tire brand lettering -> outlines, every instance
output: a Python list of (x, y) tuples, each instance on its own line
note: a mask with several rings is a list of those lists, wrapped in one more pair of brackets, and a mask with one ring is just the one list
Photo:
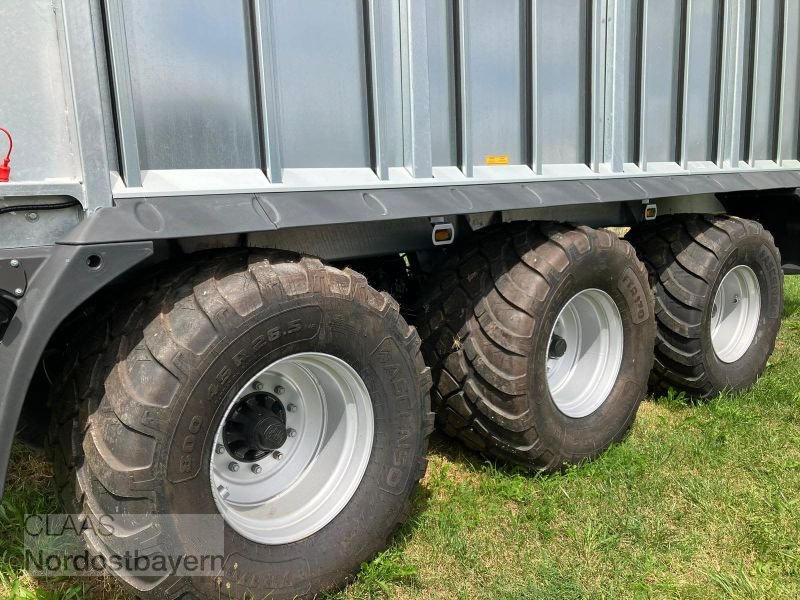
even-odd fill
[[(769, 290), (775, 290), (780, 289), (781, 283), (782, 271), (777, 268), (775, 260), (772, 254), (767, 247), (762, 246), (759, 251), (759, 258), (762, 265), (766, 265), (764, 269), (760, 271), (768, 280), (767, 284), (763, 287)], [(780, 306), (779, 302), (769, 301), (776, 296), (768, 294), (768, 299), (765, 305), (764, 315), (770, 318), (775, 319), (780, 318)]]
[(385, 340), (374, 354), (391, 386), (394, 396), (393, 400), (398, 410), (396, 424), (398, 435), (393, 445), (391, 462), (385, 474), (383, 489), (395, 494), (402, 493), (404, 485), (408, 475), (408, 466), (413, 452), (410, 441), (413, 435), (411, 403), (409, 392), (409, 383), (403, 375), (404, 370), (395, 354), (396, 349), (390, 340)]
[(624, 271), (619, 284), (620, 290), (628, 296), (632, 301), (631, 313), (632, 319), (635, 324), (639, 324), (647, 320), (649, 314), (645, 292), (641, 284), (632, 269), (629, 267)]

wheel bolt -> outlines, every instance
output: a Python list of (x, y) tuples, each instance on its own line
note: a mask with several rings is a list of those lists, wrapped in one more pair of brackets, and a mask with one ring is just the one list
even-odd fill
[(20, 264), (18, 260), (16, 259), (12, 259), (10, 262), (11, 267), (16, 268), (18, 268)]
[(291, 428), (290, 428), (288, 429), (287, 430), (287, 435), (289, 438), (293, 438), (297, 436), (297, 432), (295, 429)]
[(280, 395), (281, 395), (285, 392), (285, 388), (283, 386), (279, 385), (277, 385), (274, 389), (275, 394)]
[(281, 452), (277, 451), (275, 451), (272, 456), (275, 460), (279, 461), (283, 459), (283, 455)]
[(240, 465), (236, 462), (230, 462), (228, 466), (229, 470), (233, 472), (238, 472), (240, 468)]
[(287, 407), (287, 411), (291, 413), (296, 412), (297, 410), (297, 406), (293, 404), (289, 404)]
[(224, 445), (222, 444), (218, 444), (215, 450), (217, 454), (223, 454), (225, 450)]
[(259, 391), (263, 390), (263, 385), (260, 381), (257, 381), (253, 382), (252, 386), (255, 391)]
[(254, 464), (251, 468), (252, 473), (256, 474), (257, 475), (261, 473), (262, 472), (262, 468), (260, 465), (256, 464)]

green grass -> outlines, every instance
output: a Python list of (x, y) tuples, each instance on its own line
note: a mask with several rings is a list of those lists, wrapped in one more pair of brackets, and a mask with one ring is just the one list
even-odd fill
[[(504, 599), (573, 598), (800, 598), (800, 278), (787, 278), (785, 319), (776, 351), (763, 377), (751, 391), (695, 405), (676, 394), (644, 403), (630, 436), (596, 462), (557, 475), (533, 477), (520, 471), (487, 463), (450, 440), (434, 437), (429, 471), (417, 495), (414, 516), (388, 550), (363, 568), (358, 581), (330, 600), (386, 598), (481, 598)], [(15, 453), (10, 486), (0, 511), (0, 596), (24, 598), (121, 598), (109, 582), (82, 582), (96, 587), (84, 592), (79, 583), (35, 580), (21, 570), (21, 518), (27, 512), (54, 510), (52, 483), (42, 459), (19, 447)]]

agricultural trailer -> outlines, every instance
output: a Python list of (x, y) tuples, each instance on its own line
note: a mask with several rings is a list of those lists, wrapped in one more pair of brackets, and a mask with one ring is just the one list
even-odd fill
[[(540, 473), (589, 460), (624, 438), (647, 391), (674, 388), (701, 399), (754, 384), (774, 347), (783, 301), (783, 274), (797, 272), (800, 168), (800, 4), (791, 0), (7, 0), (0, 3), (0, 124), (13, 142), (0, 173), (0, 308), (0, 481), (4, 480), (14, 435), (48, 447), (65, 512), (93, 519), (122, 514), (131, 522), (113, 535), (83, 534), (90, 551), (107, 557), (132, 540), (189, 539), (181, 514), (217, 515), (223, 522), (225, 563), (214, 577), (116, 575), (140, 597), (304, 597), (342, 586), (409, 517), (433, 425), (486, 456)], [(623, 240), (608, 228), (629, 228)]]

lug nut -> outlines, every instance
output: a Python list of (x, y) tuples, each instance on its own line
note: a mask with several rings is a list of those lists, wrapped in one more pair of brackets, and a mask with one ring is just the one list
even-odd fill
[(287, 431), (287, 435), (289, 438), (293, 438), (297, 436), (297, 432), (296, 430), (292, 428), (288, 428)]
[(10, 262), (11, 267), (16, 268), (18, 268), (20, 264), (18, 260), (16, 259), (12, 259)]
[(256, 474), (257, 475), (261, 473), (262, 472), (262, 468), (260, 465), (256, 464), (254, 464), (251, 468), (252, 473)]
[(22, 296), (24, 292), (22, 288), (16, 288), (14, 291), (15, 296), (20, 297)]
[(283, 459), (283, 454), (279, 451), (275, 451), (272, 456), (275, 460), (279, 461)]
[(297, 406), (294, 404), (290, 404), (286, 407), (288, 412), (292, 413), (297, 411)]
[(222, 444), (218, 444), (215, 449), (215, 452), (218, 454), (223, 454), (225, 450), (224, 445)]
[(285, 388), (283, 386), (279, 385), (277, 385), (274, 389), (275, 394), (280, 395), (281, 395), (285, 392)]
[(263, 390), (263, 384), (259, 381), (255, 381), (254, 383), (253, 381), (252, 387), (255, 391), (259, 391)]
[(238, 472), (240, 468), (240, 465), (236, 462), (230, 462), (228, 466), (229, 470), (233, 472)]

